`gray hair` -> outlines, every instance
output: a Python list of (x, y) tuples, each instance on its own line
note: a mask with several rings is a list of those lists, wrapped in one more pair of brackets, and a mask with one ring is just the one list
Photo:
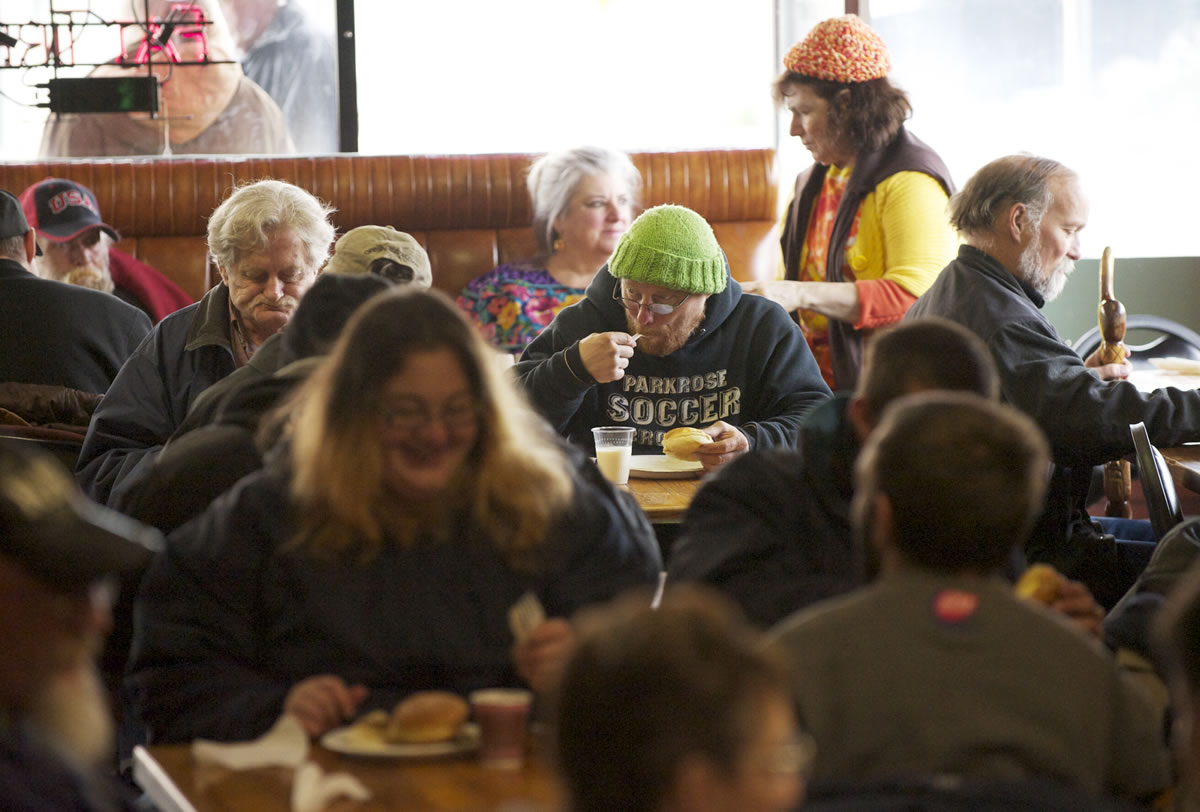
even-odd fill
[(529, 170), (527, 185), (533, 208), (533, 226), (539, 256), (548, 258), (553, 252), (553, 244), (557, 236), (553, 223), (568, 207), (572, 195), (581, 179), (587, 175), (606, 173), (623, 180), (629, 188), (634, 210), (639, 206), (642, 181), (640, 173), (627, 154), (598, 147), (585, 146), (578, 148), (549, 153), (535, 160)]
[(0, 239), (0, 258), (14, 259), (24, 265), (26, 263), (25, 242), (25, 234)]
[(959, 192), (950, 199), (948, 206), (950, 222), (962, 234), (980, 236), (990, 232), (997, 217), (1014, 204), (1023, 204), (1027, 208), (1031, 227), (1037, 229), (1052, 199), (1051, 180), (1062, 177), (1076, 177), (1074, 172), (1056, 160), (1025, 154), (1006, 156), (992, 161), (976, 172)]
[(328, 258), (335, 231), (329, 219), (335, 209), (328, 207), (308, 192), (292, 184), (276, 180), (260, 180), (237, 188), (212, 214), (207, 224), (207, 245), (212, 258), (222, 269), (232, 269), (244, 256), (266, 249), (272, 232), (282, 228), (292, 230), (303, 244), (309, 268), (316, 272)]

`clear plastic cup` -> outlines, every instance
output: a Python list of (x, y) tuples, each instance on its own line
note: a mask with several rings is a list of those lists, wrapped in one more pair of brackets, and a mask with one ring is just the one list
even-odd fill
[(633, 440), (635, 430), (631, 427), (598, 427), (592, 429), (595, 443), (597, 465), (604, 476), (614, 484), (624, 484), (628, 482)]

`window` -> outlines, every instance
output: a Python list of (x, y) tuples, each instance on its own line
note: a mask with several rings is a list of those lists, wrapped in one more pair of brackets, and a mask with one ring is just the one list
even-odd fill
[(356, 0), (355, 14), (360, 151), (371, 153), (470, 153), (535, 152), (590, 143), (625, 150), (682, 150), (715, 147), (759, 147), (772, 145), (774, 122), (768, 91), (774, 72), (772, 0), (753, 0), (736, 4), (722, 0), (534, 0), (394, 3), (390, 0)]
[[(1, 83), (0, 150), (8, 158), (108, 156), (181, 153), (334, 152), (338, 144), (338, 89), (334, 3), (326, 0), (94, 0), (86, 3), (59, 0), (6, 1), (0, 23), (16, 44), (0, 48)], [(131, 89), (126, 79), (147, 77), (147, 61), (161, 83), (160, 108), (154, 120), (144, 112), (110, 114), (82, 113), (47, 116), (48, 91), (35, 87), (55, 79), (111, 77)], [(78, 93), (79, 102), (88, 105), (98, 92), (92, 86)], [(64, 66), (55, 74), (50, 67), (56, 56)], [(50, 91), (61, 102), (67, 95), (58, 89)]]

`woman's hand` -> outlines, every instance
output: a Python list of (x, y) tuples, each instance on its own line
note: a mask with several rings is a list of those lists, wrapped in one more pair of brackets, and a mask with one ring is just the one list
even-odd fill
[(308, 735), (314, 738), (339, 726), (355, 715), (358, 707), (368, 694), (368, 689), (362, 685), (347, 686), (340, 677), (333, 675), (317, 675), (295, 684), (290, 690), (285, 700), (283, 709), (297, 718)]
[(805, 292), (805, 286), (811, 283), (788, 280), (772, 280), (768, 281), (749, 281), (741, 283), (743, 292), (762, 296), (778, 303), (788, 312), (807, 308)]
[(598, 383), (605, 383), (621, 379), (624, 375), (630, 359), (633, 355), (636, 341), (630, 334), (618, 331), (612, 332), (594, 333), (579, 341), (580, 356), (587, 371)]
[(761, 295), (776, 302), (789, 312), (797, 310), (809, 310), (833, 319), (857, 323), (861, 316), (861, 303), (857, 287), (853, 282), (825, 282), (778, 280), (754, 281), (741, 283), (743, 292)]
[(695, 458), (703, 465), (705, 472), (714, 471), (749, 450), (749, 442), (745, 435), (737, 428), (721, 420), (701, 429), (713, 438), (713, 442), (698, 447), (694, 453)]
[(512, 654), (518, 674), (539, 694), (544, 694), (556, 685), (575, 643), (575, 635), (569, 623), (561, 618), (550, 618), (537, 627), (523, 640), (514, 646)]

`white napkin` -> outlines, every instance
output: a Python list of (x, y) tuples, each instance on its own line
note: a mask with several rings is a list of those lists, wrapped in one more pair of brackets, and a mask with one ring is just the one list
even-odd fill
[(1149, 359), (1151, 363), (1158, 368), (1167, 371), (1191, 375), (1200, 374), (1200, 361), (1188, 358), (1172, 357), (1154, 358)]
[(314, 762), (307, 762), (297, 770), (292, 787), (291, 805), (292, 812), (320, 812), (333, 800), (340, 797), (347, 797), (353, 800), (364, 801), (371, 799), (371, 793), (358, 779), (347, 773), (335, 773), (325, 774), (321, 767)]
[(192, 745), (192, 753), (196, 763), (212, 763), (233, 769), (250, 769), (275, 766), (298, 768), (307, 758), (309, 751), (309, 738), (298, 720), (290, 714), (284, 714), (271, 729), (258, 739), (250, 742), (223, 743), (200, 739), (195, 740)]

